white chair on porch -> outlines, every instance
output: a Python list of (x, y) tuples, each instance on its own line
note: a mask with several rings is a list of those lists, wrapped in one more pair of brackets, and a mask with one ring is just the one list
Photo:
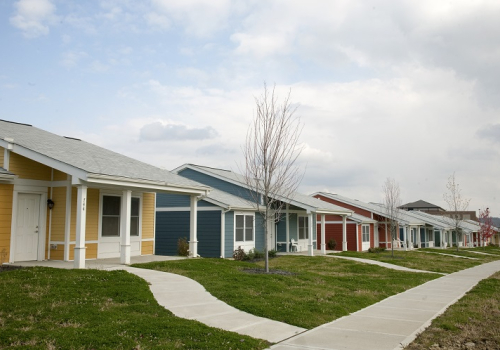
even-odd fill
[(298, 252), (298, 248), (299, 248), (298, 242), (297, 242), (292, 238), (290, 242), (291, 244), (291, 250), (293, 253), (295, 247), (295, 252)]

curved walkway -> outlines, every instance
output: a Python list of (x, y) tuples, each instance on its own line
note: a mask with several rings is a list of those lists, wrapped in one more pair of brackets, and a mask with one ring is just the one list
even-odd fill
[(500, 270), (500, 260), (474, 267), (447, 275), (388, 298), (382, 301), (354, 313), (300, 334), (271, 347), (271, 349), (282, 350), (313, 349), (350, 350), (358, 349), (385, 350), (400, 349), (414, 340), (416, 336), (431, 324), (432, 320), (441, 314), (451, 305), (462, 297), (481, 280)]
[(114, 270), (119, 269), (125, 270), (138, 276), (150, 283), (150, 288), (158, 303), (179, 317), (196, 320), (210, 326), (247, 335), (274, 343), (282, 341), (305, 331), (306, 329), (252, 315), (230, 306), (214, 297), (199, 283), (189, 278), (171, 273), (125, 266), (110, 268)]
[(431, 273), (445, 275), (447, 274), (443, 273), (422, 270), (414, 269), (401, 266), (383, 262), (375, 260), (344, 256), (334, 255), (323, 255), (323, 256), (335, 258), (352, 260), (364, 263), (381, 266), (387, 268), (401, 271), (414, 272), (427, 273)]

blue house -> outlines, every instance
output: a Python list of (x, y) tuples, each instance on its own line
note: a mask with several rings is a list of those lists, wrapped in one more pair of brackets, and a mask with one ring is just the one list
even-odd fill
[[(177, 241), (182, 236), (190, 240), (190, 245), (196, 244), (198, 254), (203, 257), (231, 257), (234, 250), (240, 247), (247, 251), (254, 249), (264, 252), (264, 221), (252, 200), (254, 197), (246, 185), (243, 176), (232, 171), (191, 164), (186, 164), (173, 170), (174, 173), (212, 188), (208, 195), (198, 198), (197, 205), (196, 238), (189, 237), (191, 223), (189, 213), (193, 206), (188, 196), (169, 194), (158, 194), (156, 204), (156, 236), (155, 255), (176, 255)], [(286, 209), (274, 223), (269, 224), (268, 231), (269, 248), (284, 252), (292, 250), (307, 251), (312, 256), (315, 249), (318, 235), (316, 224), (317, 220), (324, 220), (325, 215), (340, 215), (345, 222), (347, 216), (352, 215), (353, 211), (295, 192), (292, 198), (286, 198)], [(324, 238), (321, 249), (325, 250)]]

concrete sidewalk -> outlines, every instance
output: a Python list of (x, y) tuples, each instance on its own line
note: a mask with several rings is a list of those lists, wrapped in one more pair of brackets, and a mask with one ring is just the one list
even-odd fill
[(179, 317), (196, 320), (210, 326), (247, 335), (274, 343), (279, 342), (305, 331), (305, 329), (280, 322), (252, 315), (234, 308), (219, 300), (206, 291), (202, 285), (195, 281), (186, 277), (170, 273), (126, 266), (118, 266), (107, 269), (112, 270), (120, 269), (135, 274), (150, 283), (150, 288), (157, 302)]
[(442, 313), (451, 305), (457, 301), (480, 281), (500, 270), (500, 261), (496, 261), (450, 274), (388, 298), (380, 302), (345, 317), (305, 332), (271, 347), (271, 349), (282, 350), (313, 349), (350, 350), (358, 349), (384, 350), (401, 349), (403, 345), (409, 344), (422, 331), (430, 325), (431, 321)]

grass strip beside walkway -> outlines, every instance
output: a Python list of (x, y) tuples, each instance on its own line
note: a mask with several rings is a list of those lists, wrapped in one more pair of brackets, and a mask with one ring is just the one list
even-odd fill
[(434, 320), (430, 326), (415, 339), (405, 350), (442, 349), (473, 349), (477, 350), (494, 349), (498, 349), (500, 342), (500, 271), (489, 278), (481, 281), (459, 301), (451, 306), (440, 316)]
[(144, 280), (124, 271), (70, 270), (36, 267), (0, 273), (0, 349), (153, 349), (265, 349), (269, 344), (265, 341), (209, 327), (198, 322), (176, 317), (157, 303)]
[(270, 261), (270, 269), (279, 270), (284, 274), (255, 274), (253, 270), (263, 268), (263, 262), (256, 263), (233, 261), (221, 259), (195, 259), (139, 264), (134, 266), (175, 273), (194, 279), (204, 286), (211, 294), (230, 305), (248, 313), (305, 328), (312, 328), (331, 321), (354, 312), (388, 297), (441, 276), (427, 273), (416, 273), (397, 271), (347, 260), (333, 259), (327, 257), (281, 256)]
[(451, 256), (454, 254), (451, 250), (433, 249), (425, 249), (425, 251), (433, 253), (443, 253), (450, 254), (450, 256), (440, 254), (425, 254), (417, 250), (409, 251), (394, 251), (394, 257), (392, 257), (390, 250), (379, 253), (357, 252), (346, 251), (348, 252), (334, 253), (344, 256), (374, 260), (414, 269), (443, 273), (451, 273), (499, 259), (500, 257), (476, 254), (469, 252), (461, 251), (460, 255), (472, 257), (476, 259), (464, 259)]

